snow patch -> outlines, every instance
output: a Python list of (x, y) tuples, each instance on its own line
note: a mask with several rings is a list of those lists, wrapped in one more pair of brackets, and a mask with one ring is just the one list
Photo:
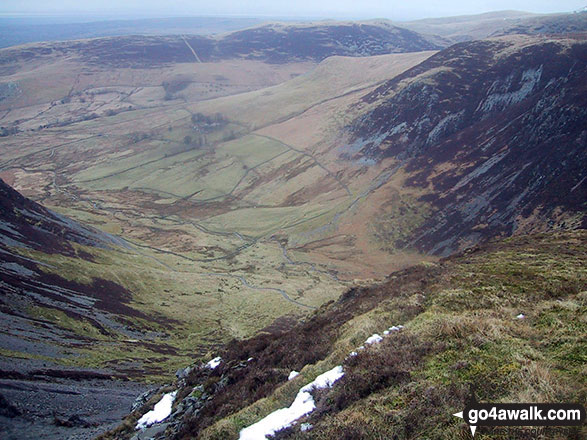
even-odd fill
[(175, 392), (165, 394), (162, 398), (154, 407), (154, 409), (148, 412), (141, 417), (138, 421), (136, 426), (136, 430), (148, 427), (156, 423), (158, 423), (166, 419), (171, 413), (173, 401), (174, 401), (177, 393), (177, 391), (173, 391)]
[(329, 388), (344, 375), (342, 366), (338, 366), (320, 375), (312, 382), (306, 385), (300, 389), (294, 401), (290, 407), (277, 410), (267, 416), (258, 422), (240, 431), (239, 440), (265, 440), (267, 436), (272, 435), (280, 430), (291, 426), (295, 421), (311, 412), (315, 409), (315, 403), (311, 394), (312, 391), (319, 389)]
[(369, 337), (365, 342), (365, 344), (372, 344), (381, 342), (383, 339), (380, 335), (376, 333)]
[(214, 369), (218, 367), (222, 361), (221, 357), (217, 357), (213, 359), (206, 364), (206, 367), (213, 370)]
[[(313, 382), (306, 385), (300, 389), (293, 403), (287, 408), (282, 408), (275, 411), (256, 423), (241, 430), (239, 436), (239, 440), (263, 440), (281, 430), (292, 426), (296, 420), (312, 412), (315, 408), (315, 403), (311, 394), (313, 390), (329, 388), (338, 380), (345, 375), (342, 366), (338, 366), (318, 376)], [(365, 344), (369, 345), (382, 341), (383, 337), (376, 333), (366, 339)], [(402, 325), (389, 327), (383, 334), (388, 335), (392, 332), (397, 332), (405, 327)], [(300, 425), (300, 430), (304, 432), (310, 430), (314, 427), (308, 423), (304, 423)], [(364, 344), (350, 353), (348, 357), (353, 357), (358, 355), (358, 351), (366, 349)], [(289, 375), (288, 380), (291, 380), (300, 374), (293, 370)]]
[(302, 423), (300, 426), (300, 430), (301, 432), (305, 432), (310, 431), (313, 427), (313, 425), (309, 423)]

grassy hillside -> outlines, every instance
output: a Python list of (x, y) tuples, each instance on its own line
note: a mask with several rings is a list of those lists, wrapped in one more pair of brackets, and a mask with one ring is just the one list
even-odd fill
[[(393, 274), (382, 284), (350, 290), (338, 301), (321, 308), (304, 322), (290, 329), (285, 322), (247, 341), (235, 342), (216, 352), (224, 361), (214, 370), (196, 367), (185, 380), (161, 390), (179, 388), (176, 406), (179, 410), (167, 426), (167, 438), (229, 439), (238, 437), (239, 430), (254, 423), (273, 411), (289, 405), (300, 387), (335, 365), (343, 365), (345, 375), (332, 388), (315, 394), (317, 410), (277, 437), (284, 439), (466, 438), (468, 427), (451, 415), (463, 409), (470, 385), (474, 386), (479, 400), (497, 402), (586, 402), (585, 365), (587, 346), (583, 337), (586, 333), (587, 237), (585, 230), (567, 233), (524, 236), (494, 242), (433, 264), (421, 265)], [(382, 342), (357, 350), (370, 335), (400, 324), (406, 327), (384, 337)], [(143, 409), (132, 414), (124, 426), (102, 438), (123, 438), (140, 414), (150, 408), (148, 403)], [(477, 438), (493, 438), (489, 428), (479, 428)], [(581, 438), (585, 431), (573, 429), (566, 438)], [(312, 423), (313, 428), (306, 432), (300, 431), (300, 422)], [(291, 370), (301, 371), (300, 376), (288, 382), (287, 378)], [(548, 432), (545, 438), (562, 438)], [(357, 356), (347, 356), (354, 350), (359, 351)]]
[[(88, 310), (71, 310), (71, 306), (39, 299), (15, 306), (28, 322), (40, 322), (60, 335), (49, 351), (38, 337), (39, 346), (24, 351), (16, 343), (4, 344), (3, 357), (34, 362), (40, 360), (62, 367), (98, 368), (138, 380), (167, 381), (179, 367), (194, 361), (230, 339), (249, 337), (282, 315), (298, 318), (327, 301), (338, 298), (353, 277), (346, 269), (330, 265), (330, 260), (312, 261), (305, 251), (288, 250), (288, 231), (305, 233), (322, 226), (350, 205), (349, 195), (334, 173), (304, 150), (250, 130), (250, 124), (269, 124), (277, 118), (290, 117), (320, 103), (354, 91), (355, 96), (395, 74), (400, 73), (431, 55), (427, 53), (388, 55), (366, 59), (339, 57), (327, 60), (317, 70), (262, 93), (240, 92), (279, 83), (308, 69), (311, 64), (270, 65), (241, 59), (224, 63), (177, 64), (151, 69), (111, 69), (60, 58), (59, 53), (49, 54), (44, 62), (34, 59), (11, 65), (16, 69), (4, 77), (19, 88), (4, 100), (3, 124), (17, 124), (17, 132), (1, 138), (0, 173), (8, 183), (63, 215), (121, 237), (123, 246), (104, 250), (76, 244), (70, 254), (13, 246), (9, 250), (15, 261), (37, 261), (26, 267), (56, 289), (64, 286), (83, 293), (99, 284), (114, 285), (124, 301), (109, 296), (106, 288), (98, 292), (111, 307), (107, 332), (101, 332), (100, 320)], [(206, 100), (214, 96), (235, 93), (229, 100)], [(261, 98), (258, 106), (246, 105)], [(14, 341), (22, 339), (16, 331)]]
[[(64, 60), (57, 46), (48, 51), (44, 60), (33, 57), (7, 63), (4, 77), (22, 87), (3, 102), (5, 128), (0, 155), (0, 175), (23, 193), (67, 216), (124, 238), (129, 248), (115, 252), (92, 251), (93, 260), (82, 262), (71, 256), (22, 251), (24, 257), (44, 262), (43, 271), (88, 286), (96, 276), (118, 284), (130, 294), (129, 303), (140, 312), (170, 322), (165, 329), (158, 322), (144, 328), (153, 342), (164, 345), (170, 356), (150, 355), (122, 336), (96, 359), (91, 352), (74, 361), (94, 366), (120, 366), (134, 374), (146, 365), (157, 365), (150, 378), (172, 375), (174, 368), (233, 338), (248, 337), (283, 315), (298, 317), (340, 295), (348, 286), (380, 279), (393, 271), (436, 258), (422, 253), (439, 248), (446, 254), (496, 233), (509, 234), (532, 230), (520, 215), (524, 200), (516, 198), (524, 184), (534, 190), (525, 195), (539, 201), (543, 186), (553, 195), (560, 186), (535, 178), (555, 165), (567, 190), (547, 208), (558, 216), (553, 227), (572, 228), (581, 224), (580, 211), (572, 219), (560, 209), (570, 200), (581, 211), (581, 143), (582, 88), (576, 86), (584, 69), (584, 44), (573, 39), (508, 38), (463, 44), (435, 53), (429, 51), (361, 58), (332, 57), (310, 70), (312, 63), (276, 65), (243, 59), (214, 63), (179, 63), (160, 66), (109, 69), (80, 59)], [(560, 137), (548, 139), (564, 155), (550, 161), (550, 151), (528, 137), (518, 140), (519, 123), (541, 116), (538, 126), (524, 122), (531, 135), (551, 128), (551, 118), (560, 118)], [(531, 212), (531, 226), (541, 230), (550, 229), (549, 219)], [(521, 174), (528, 180), (510, 187), (504, 184)], [(488, 102), (485, 96), (493, 83), (499, 88)], [(448, 221), (442, 217), (449, 207), (458, 212)], [(516, 160), (502, 160), (507, 145)], [(411, 246), (418, 238), (426, 240), (426, 247)], [(459, 115), (466, 100), (470, 114)], [(50, 316), (46, 310), (32, 309), (39, 316)], [(51, 78), (56, 87), (35, 80)], [(471, 140), (472, 148), (463, 148), (462, 139)], [(476, 110), (479, 103), (488, 104), (487, 111)], [(520, 63), (510, 79), (515, 59)], [(524, 140), (528, 148), (514, 148)]]

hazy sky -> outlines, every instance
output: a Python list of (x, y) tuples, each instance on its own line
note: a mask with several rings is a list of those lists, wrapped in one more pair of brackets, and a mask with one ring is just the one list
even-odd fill
[(532, 12), (565, 12), (579, 9), (587, 5), (587, 0), (481, 0), (477, 1), (463, 0), (335, 0), (303, 0), (291, 1), (269, 0), (245, 1), (229, 0), (0, 0), (0, 14), (56, 14), (118, 16), (124, 18), (146, 16), (219, 15), (343, 18), (387, 18), (398, 20), (479, 13), (500, 10), (520, 10)]

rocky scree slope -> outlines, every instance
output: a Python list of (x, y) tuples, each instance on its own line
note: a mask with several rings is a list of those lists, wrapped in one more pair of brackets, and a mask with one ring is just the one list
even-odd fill
[(93, 261), (93, 256), (84, 250), (93, 248), (107, 249), (117, 246), (124, 246), (124, 242), (113, 236), (82, 226), (71, 220), (47, 209), (23, 196), (0, 180), (0, 307), (0, 314), (3, 324), (3, 331), (0, 341), (0, 348), (13, 352), (25, 351), (28, 357), (34, 356), (60, 357), (58, 346), (80, 343), (84, 341), (80, 334), (58, 325), (44, 317), (43, 313), (57, 313), (64, 326), (68, 319), (85, 324), (106, 336), (112, 330), (126, 332), (125, 326), (113, 317), (118, 316), (135, 317), (143, 315), (126, 304), (131, 300), (131, 293), (121, 286), (109, 280), (94, 278), (90, 284), (82, 284), (50, 271), (49, 265), (43, 261), (45, 255), (59, 255), (78, 259), (79, 267), (83, 269), (83, 261)]
[(50, 265), (55, 259), (64, 258), (74, 261), (78, 272), (83, 273), (84, 265), (93, 261), (92, 249), (99, 249), (104, 252), (125, 245), (116, 238), (83, 226), (26, 198), (0, 180), (0, 323), (0, 437), (4, 439), (39, 438), (55, 439), (70, 438), (90, 438), (116, 424), (137, 395), (144, 390), (145, 386), (128, 381), (126, 376), (106, 368), (92, 369), (76, 366), (75, 350), (91, 347), (97, 340), (106, 341), (121, 334), (131, 337), (141, 337), (140, 333), (133, 330), (133, 322), (137, 317), (152, 320), (127, 304), (131, 302), (131, 293), (122, 286), (110, 280), (93, 277), (89, 283), (72, 281), (71, 273), (60, 274)]
[(429, 210), (427, 217), (408, 237), (394, 244), (398, 248), (412, 248), (443, 256), (491, 237), (533, 231), (584, 226), (587, 158), (587, 86), (584, 79), (587, 75), (587, 44), (584, 40), (564, 39), (547, 40), (524, 37), (506, 37), (497, 39), (458, 44), (444, 50), (365, 96), (357, 106), (366, 112), (350, 126), (352, 149), (356, 154), (377, 161), (391, 159), (409, 175), (403, 184), (422, 191), (418, 202)]

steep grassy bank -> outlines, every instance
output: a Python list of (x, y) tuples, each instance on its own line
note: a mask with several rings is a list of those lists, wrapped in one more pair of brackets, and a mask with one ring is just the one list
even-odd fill
[[(350, 290), (337, 302), (324, 306), (305, 322), (291, 328), (286, 325), (276, 326), (250, 340), (229, 344), (220, 353), (224, 362), (216, 369), (196, 368), (181, 382), (175, 408), (178, 412), (168, 423), (166, 436), (173, 438), (229, 439), (238, 437), (238, 432), (275, 410), (289, 405), (300, 387), (335, 365), (343, 364), (345, 375), (332, 388), (315, 393), (317, 409), (302, 421), (312, 423), (313, 429), (301, 433), (299, 424), (279, 434), (279, 438), (339, 439), (344, 438), (442, 439), (468, 436), (466, 424), (451, 415), (463, 409), (471, 384), (475, 387), (478, 398), (483, 401), (520, 402), (585, 402), (586, 318), (586, 231), (524, 236), (493, 242), (434, 264), (426, 264), (392, 274), (384, 284)], [(386, 336), (381, 343), (369, 346), (353, 357), (347, 356), (373, 334), (400, 323), (406, 327)], [(103, 438), (119, 438), (132, 431), (134, 421), (149, 408), (148, 404), (128, 418), (125, 427)], [(492, 438), (490, 429), (480, 428), (477, 438)], [(293, 370), (302, 372), (295, 380), (287, 381), (288, 373)], [(569, 431), (569, 438), (579, 438), (585, 432)]]

